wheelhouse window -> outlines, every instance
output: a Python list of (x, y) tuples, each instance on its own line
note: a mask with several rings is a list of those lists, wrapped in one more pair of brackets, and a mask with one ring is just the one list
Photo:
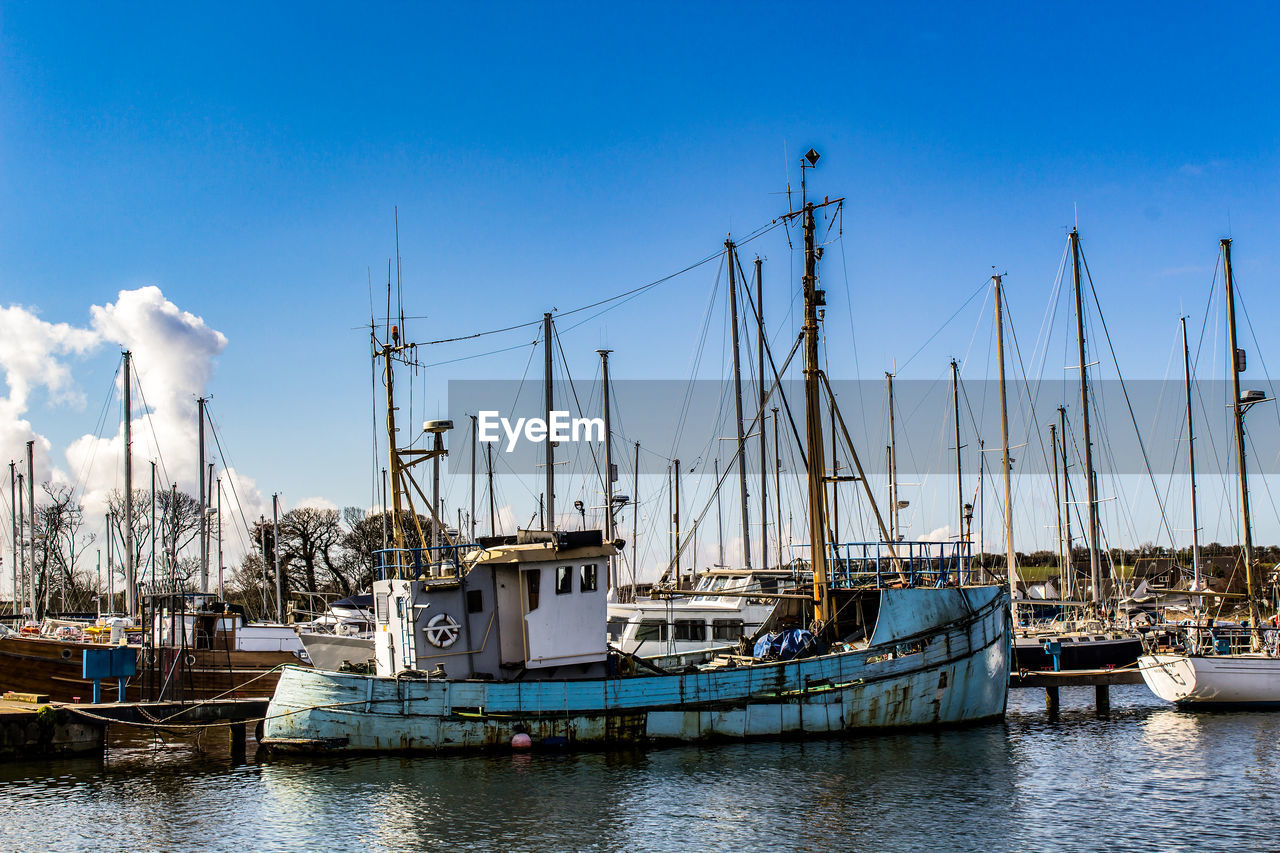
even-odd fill
[(706, 622), (701, 620), (676, 620), (674, 627), (674, 639), (678, 641), (706, 641)]
[(739, 619), (714, 619), (712, 625), (713, 639), (733, 641), (744, 635), (744, 622)]
[(580, 566), (580, 592), (592, 592), (597, 590), (597, 565), (592, 564)]
[(665, 641), (667, 638), (667, 625), (665, 621), (655, 620), (643, 620), (638, 627), (636, 633), (636, 638), (638, 642), (655, 641)]
[(572, 566), (560, 566), (556, 568), (555, 592), (558, 595), (568, 594), (572, 592)]
[(617, 641), (621, 640), (629, 620), (623, 618), (610, 618), (607, 623), (607, 636), (612, 640)]
[(539, 603), (541, 569), (532, 569), (523, 571), (527, 596), (527, 610), (532, 611), (538, 608)]

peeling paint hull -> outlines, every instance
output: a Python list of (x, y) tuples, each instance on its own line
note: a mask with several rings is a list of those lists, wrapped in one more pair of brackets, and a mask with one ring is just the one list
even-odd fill
[(883, 590), (878, 626), (869, 648), (792, 661), (675, 675), (581, 680), (506, 682), (401, 679), (290, 668), (283, 673), (268, 712), (262, 743), (275, 751), (425, 752), (506, 748), (516, 733), (527, 733), (536, 745), (618, 749), (649, 743), (832, 735), (863, 730), (959, 725), (1003, 716), (1007, 698), (1010, 643), (1006, 596), (1000, 587)]

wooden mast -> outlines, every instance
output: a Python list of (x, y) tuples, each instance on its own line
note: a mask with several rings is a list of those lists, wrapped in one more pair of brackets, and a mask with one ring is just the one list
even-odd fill
[(1251, 629), (1251, 649), (1256, 651), (1261, 647), (1259, 630), (1260, 616), (1255, 593), (1252, 569), (1253, 563), (1253, 552), (1246, 465), (1246, 455), (1243, 418), (1251, 403), (1242, 401), (1239, 375), (1242, 369), (1243, 351), (1238, 349), (1234, 300), (1234, 284), (1231, 260), (1231, 238), (1222, 238), (1220, 242), (1224, 258), (1225, 280), (1229, 341), (1231, 352), (1233, 407), (1238, 477), (1243, 538), (1242, 542), (1248, 606)]
[[(803, 200), (804, 263), (803, 286), (804, 312), (804, 369), (808, 498), (809, 507), (810, 558), (814, 581), (814, 619), (825, 627), (833, 625), (835, 615), (830, 596), (825, 549), (826, 515), (825, 508), (826, 492), (824, 480), (825, 468), (820, 406), (820, 379), (817, 308), (820, 301), (825, 301), (817, 289), (817, 252), (815, 244), (814, 204)], [(805, 161), (812, 168), (820, 156), (811, 148), (802, 164), (802, 176)]]
[(1072, 255), (1080, 381), (1080, 391), (1083, 427), (1084, 461), (1088, 514), (1087, 532), (1090, 557), (1091, 599), (1095, 606), (1101, 604), (1102, 598), (1101, 580), (1102, 570), (1099, 557), (1096, 485), (1092, 457), (1085, 335), (1082, 308), (1082, 296), (1080, 272), (1080, 257), (1078, 232), (1074, 227), (1070, 233)]

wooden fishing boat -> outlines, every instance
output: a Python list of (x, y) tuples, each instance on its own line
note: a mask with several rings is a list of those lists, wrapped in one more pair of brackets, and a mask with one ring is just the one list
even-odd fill
[[(921, 572), (885, 541), (891, 572), (848, 570), (828, 543), (822, 425), (824, 404), (839, 421), (854, 464), (862, 471), (818, 360), (818, 307), (823, 298), (817, 287), (814, 212), (838, 199), (804, 205), (786, 216), (801, 218), (804, 232), (804, 355), (810, 592), (794, 596), (805, 601), (804, 625), (763, 639), (751, 656), (710, 653), (701, 664), (670, 671), (609, 647), (606, 634), (609, 565), (622, 543), (595, 531), (526, 530), (476, 549), (449, 542), (445, 561), (432, 549), (408, 548), (401, 520), (402, 500), (416, 519), (409, 466), (438, 457), (445, 450), (398, 449), (393, 390), (394, 363), (413, 351), (393, 326), (388, 340), (374, 347), (387, 387), (387, 429), (395, 547), (382, 552), (381, 579), (375, 581), (375, 674), (341, 673), (285, 667), (264, 723), (263, 745), (276, 751), (440, 751), (526, 745), (615, 747), (657, 742), (836, 734), (856, 731), (974, 723), (1003, 715), (1007, 698), (1010, 645), (1008, 600), (1002, 586), (970, 585), (966, 572)], [(546, 441), (547, 518), (554, 519), (553, 442)], [(436, 500), (423, 499), (440, 532)], [(883, 537), (889, 540), (878, 510), (874, 510)], [(777, 385), (759, 404), (762, 413)]]

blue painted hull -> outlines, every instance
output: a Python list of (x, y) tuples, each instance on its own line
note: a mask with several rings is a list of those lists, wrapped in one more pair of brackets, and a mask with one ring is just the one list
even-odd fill
[(517, 733), (527, 733), (534, 742), (609, 748), (655, 742), (826, 735), (859, 730), (956, 725), (1000, 717), (1006, 706), (1010, 643), (1006, 596), (1000, 587), (884, 590), (877, 629), (868, 648), (791, 661), (672, 675), (579, 680), (501, 682), (400, 679), (289, 668), (282, 675), (265, 722), (263, 744), (280, 751), (438, 751), (506, 747)]

